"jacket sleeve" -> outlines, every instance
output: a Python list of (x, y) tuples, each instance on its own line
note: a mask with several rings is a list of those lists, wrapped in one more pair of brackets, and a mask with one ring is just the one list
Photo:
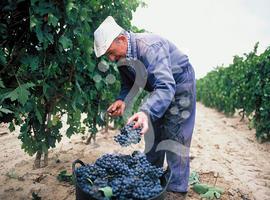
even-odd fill
[(169, 50), (163, 43), (158, 43), (150, 46), (146, 51), (144, 62), (147, 66), (148, 76), (148, 80), (153, 86), (154, 90), (143, 104), (139, 110), (146, 112), (151, 118), (154, 121), (162, 117), (168, 108), (175, 94), (175, 81), (170, 67), (171, 63), (170, 59)]
[(123, 102), (126, 97), (132, 86), (126, 75), (125, 70), (127, 70), (123, 68), (126, 66), (122, 66), (118, 68), (119, 70), (120, 75), (121, 79), (121, 89), (119, 94), (117, 98), (116, 99), (118, 100), (122, 100)]
[[(120, 68), (119, 66), (119, 71), (121, 79), (121, 89), (119, 94), (116, 100), (120, 100), (125, 101), (126, 104), (129, 104), (133, 99), (136, 95), (138, 91), (139, 88), (134, 86), (134, 81), (132, 81), (132, 77), (130, 76), (130, 72), (128, 71), (127, 66), (121, 66)], [(132, 89), (133, 87), (133, 91)]]

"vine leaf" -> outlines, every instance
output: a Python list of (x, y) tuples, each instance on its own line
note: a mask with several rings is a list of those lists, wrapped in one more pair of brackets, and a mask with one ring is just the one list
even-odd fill
[(56, 27), (58, 22), (58, 18), (56, 17), (51, 13), (49, 13), (48, 16), (48, 24), (54, 26), (52, 27)]
[(197, 193), (200, 194), (205, 194), (209, 189), (211, 187), (205, 184), (195, 184), (192, 189)]
[(38, 68), (39, 64), (39, 59), (38, 57), (28, 56), (27, 57), (23, 57), (21, 61), (22, 63), (23, 64), (27, 66), (30, 66), (31, 70), (34, 71)]
[(221, 194), (216, 191), (210, 190), (204, 194), (199, 195), (203, 198), (212, 200), (217, 198), (218, 200), (221, 196)]
[(107, 186), (107, 187), (100, 188), (99, 190), (103, 192), (106, 198), (107, 197), (109, 198), (113, 196), (113, 192), (111, 187)]
[(199, 176), (199, 174), (197, 172), (193, 171), (189, 177), (189, 184), (192, 185), (200, 183)]
[(3, 81), (0, 79), (0, 86), (1, 88), (5, 88)]
[(64, 49), (68, 49), (68, 48), (72, 47), (72, 41), (68, 38), (65, 36), (61, 36), (59, 40), (59, 41), (63, 47)]
[(4, 66), (7, 64), (6, 58), (4, 53), (2, 49), (0, 49), (0, 64)]
[(25, 83), (27, 84), (23, 84), (18, 87), (7, 95), (6, 98), (10, 98), (12, 102), (13, 101), (18, 100), (22, 105), (26, 105), (25, 104), (27, 101), (29, 97), (30, 93), (28, 89), (33, 87), (35, 85), (32, 83)]
[(11, 110), (4, 108), (1, 106), (0, 107), (0, 112), (7, 114), (9, 113), (13, 113)]

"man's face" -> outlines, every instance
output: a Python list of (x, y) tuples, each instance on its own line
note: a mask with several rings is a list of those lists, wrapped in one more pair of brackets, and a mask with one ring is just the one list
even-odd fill
[(105, 53), (109, 60), (113, 62), (116, 61), (116, 62), (120, 60), (121, 58), (125, 58), (126, 57), (127, 49), (127, 40), (126, 36), (122, 35), (120, 35), (114, 40), (109, 48)]

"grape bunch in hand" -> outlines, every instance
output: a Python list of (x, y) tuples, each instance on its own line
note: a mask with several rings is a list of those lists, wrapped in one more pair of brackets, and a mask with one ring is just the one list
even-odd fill
[(114, 137), (114, 140), (122, 146), (126, 147), (132, 144), (136, 144), (140, 142), (141, 140), (141, 132), (142, 128), (134, 128), (132, 127), (136, 124), (134, 122), (130, 122), (132, 123), (127, 124), (120, 130), (120, 134)]

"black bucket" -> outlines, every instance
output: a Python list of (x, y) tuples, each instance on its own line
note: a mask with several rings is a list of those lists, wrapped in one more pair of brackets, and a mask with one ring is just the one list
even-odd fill
[[(72, 172), (75, 180), (76, 194), (76, 200), (99, 200), (86, 193), (81, 189), (77, 183), (77, 179), (75, 171), (76, 167), (76, 164), (80, 164), (81, 166), (85, 166), (84, 162), (83, 163), (80, 159), (76, 160), (72, 163)], [(171, 175), (170, 170), (167, 170), (160, 178), (161, 185), (163, 189), (159, 194), (154, 197), (153, 197), (148, 200), (164, 200), (166, 195), (166, 191), (169, 181), (171, 177)]]

